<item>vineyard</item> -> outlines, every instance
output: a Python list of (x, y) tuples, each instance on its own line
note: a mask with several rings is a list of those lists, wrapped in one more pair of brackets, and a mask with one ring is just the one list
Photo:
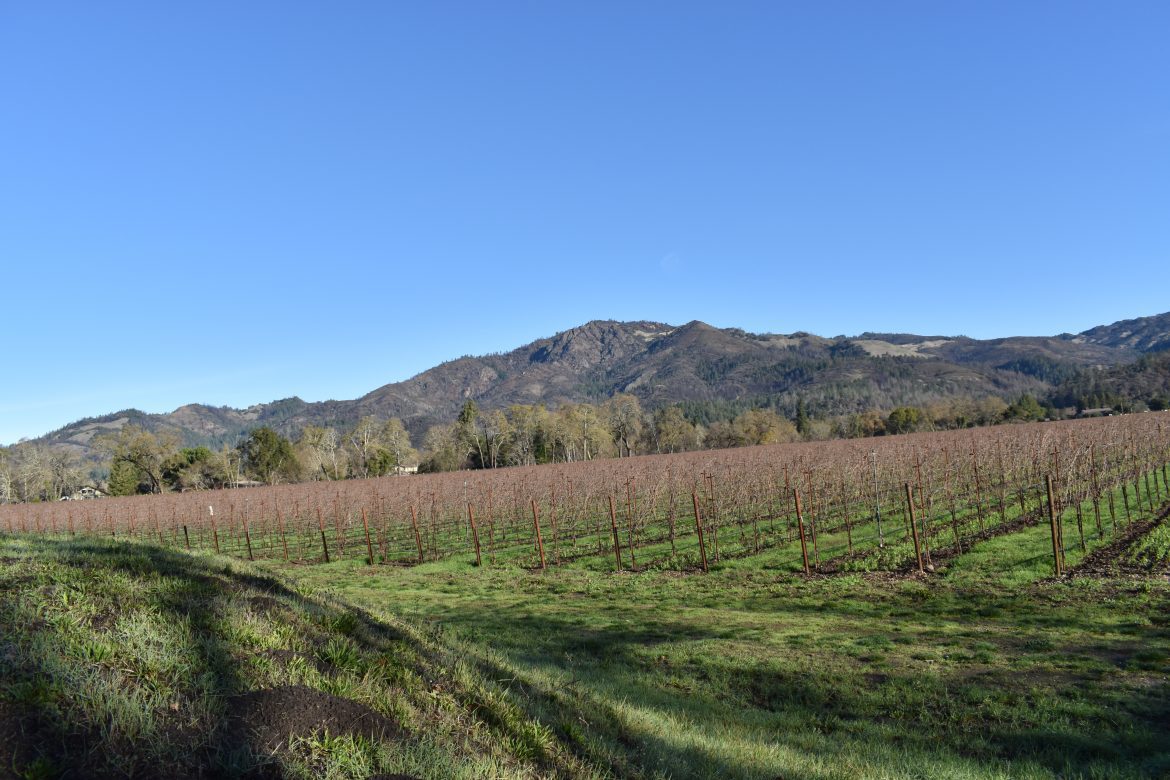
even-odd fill
[(1112, 418), (1033, 424), (861, 440), (783, 445), (533, 467), (150, 496), (0, 507), (0, 529), (13, 534), (70, 534), (143, 539), (178, 549), (213, 551), (250, 560), (274, 559), (308, 564), (356, 558), (372, 565), (404, 566), (438, 560), (464, 561), (469, 568), (507, 565), (536, 569), (572, 565), (594, 570), (673, 570), (698, 573), (745, 558), (779, 571), (827, 574), (854, 571), (931, 571), (978, 542), (1037, 525), (1050, 529), (1052, 572), (1064, 572), (1066, 551), (1126, 545), (1128, 554), (1147, 567), (1163, 562), (1169, 550), (1156, 539), (1128, 544), (1170, 501), (1170, 414), (1145, 414)]

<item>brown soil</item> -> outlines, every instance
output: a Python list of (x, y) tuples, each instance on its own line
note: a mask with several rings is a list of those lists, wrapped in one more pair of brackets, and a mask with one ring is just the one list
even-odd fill
[(21, 777), (14, 769), (31, 761), (33, 757), (27, 750), (26, 721), (13, 706), (0, 700), (0, 780), (16, 780)]
[(112, 609), (107, 609), (91, 617), (89, 621), (92, 628), (96, 631), (106, 631), (112, 628), (118, 617), (117, 613)]
[(247, 599), (249, 605), (252, 611), (260, 615), (266, 615), (284, 608), (281, 602), (274, 598), (267, 596), (255, 596)]
[(1113, 577), (1126, 574), (1148, 574), (1148, 569), (1138, 564), (1128, 563), (1123, 560), (1126, 552), (1135, 545), (1156, 526), (1165, 521), (1170, 514), (1170, 506), (1164, 506), (1154, 518), (1141, 522), (1133, 523), (1114, 541), (1093, 551), (1077, 566), (1068, 571), (1068, 576), (1079, 577)]
[(308, 737), (327, 730), (331, 735), (349, 734), (377, 740), (402, 737), (401, 729), (391, 720), (362, 704), (299, 685), (292, 685), (256, 691), (234, 697), (229, 704), (232, 728), (243, 733), (254, 749), (271, 753), (287, 745), (290, 737)]

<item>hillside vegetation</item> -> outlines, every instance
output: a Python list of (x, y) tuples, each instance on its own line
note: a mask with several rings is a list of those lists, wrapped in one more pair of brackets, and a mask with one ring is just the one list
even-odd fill
[(242, 432), (265, 425), (291, 438), (306, 426), (348, 427), (364, 416), (401, 419), (417, 441), (432, 424), (451, 422), (469, 398), (484, 410), (502, 409), (513, 404), (541, 404), (553, 408), (569, 403), (603, 400), (617, 393), (633, 393), (646, 409), (682, 402), (734, 401), (745, 405), (760, 397), (791, 420), (801, 400), (809, 414), (820, 417), (928, 404), (938, 400), (994, 396), (1010, 401), (1026, 392), (1038, 397), (1081, 368), (1119, 365), (1170, 342), (1170, 313), (1096, 328), (1075, 336), (1005, 338), (983, 341), (968, 338), (867, 333), (861, 336), (825, 338), (805, 333), (785, 335), (747, 333), (734, 328), (718, 329), (698, 321), (679, 326), (648, 322), (594, 321), (502, 354), (462, 358), (441, 364), (405, 381), (388, 384), (356, 400), (308, 403), (296, 397), (239, 410), (190, 404), (166, 415), (147, 415), (131, 410), (80, 421), (45, 437), (44, 442), (85, 449), (95, 434), (130, 422), (156, 433), (165, 427), (177, 431), (187, 446), (234, 444)]

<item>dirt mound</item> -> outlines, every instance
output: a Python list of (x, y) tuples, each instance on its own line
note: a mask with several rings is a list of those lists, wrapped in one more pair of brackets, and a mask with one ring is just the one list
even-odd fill
[(397, 738), (402, 735), (401, 729), (391, 720), (362, 704), (299, 685), (293, 685), (256, 691), (234, 697), (229, 705), (233, 727), (244, 733), (254, 748), (269, 753), (287, 745), (290, 736), (307, 737), (319, 732), (327, 731), (332, 735), (350, 734), (375, 739)]

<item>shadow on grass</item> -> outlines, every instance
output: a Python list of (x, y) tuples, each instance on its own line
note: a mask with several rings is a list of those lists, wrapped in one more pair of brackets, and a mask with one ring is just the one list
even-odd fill
[[(780, 657), (752, 657), (721, 643), (739, 640), (737, 627), (721, 625), (710, 611), (701, 620), (664, 610), (645, 624), (598, 625), (556, 613), (556, 605), (523, 613), (480, 606), (444, 610), (443, 621), (465, 635), (481, 637), (494, 651), (465, 655), (481, 677), (517, 693), (515, 700), (568, 750), (619, 777), (646, 777), (657, 771), (675, 777), (820, 777), (850, 752), (875, 774), (907, 775), (911, 760), (929, 768), (1026, 763), (1058, 775), (1095, 762), (1116, 775), (1156, 776), (1170, 756), (1170, 700), (1164, 683), (1127, 702), (1089, 695), (1070, 702), (1066, 724), (1028, 718), (1030, 680), (1011, 689), (1001, 677), (982, 678), (961, 667), (924, 677), (901, 667), (826, 659), (811, 648)], [(225, 594), (250, 602), (274, 601), (298, 612), (351, 622), (348, 633), (372, 653), (401, 641), (425, 656), (435, 649), (361, 611), (306, 597), (275, 579), (239, 571), (220, 558), (202, 558), (143, 544), (36, 540), (38, 560), (0, 584), (0, 701), (0, 738), (14, 727), (13, 707), (20, 707), (21, 767), (33, 777), (41, 756), (46, 778), (67, 770), (84, 777), (168, 777), (263, 776), (266, 765), (231, 718), (228, 703), (247, 689), (239, 648), (223, 636)], [(106, 570), (161, 582), (140, 595), (161, 620), (188, 623), (192, 639), (182, 650), (190, 660), (189, 676), (208, 703), (207, 717), (193, 726), (163, 711), (146, 747), (109, 730), (109, 723), (71, 719), (61, 696), (87, 697), (88, 691), (62, 686), (57, 659), (31, 637), (54, 630), (42, 615), (4, 607), (15, 587), (51, 589), (70, 578), (54, 575), (52, 565), (97, 575)], [(815, 613), (842, 623), (891, 620), (891, 613), (916, 615), (920, 627), (966, 619), (974, 630), (992, 620), (999, 629), (1030, 625), (1023, 618), (1048, 618), (1049, 604), (1030, 604), (1026, 598), (1000, 598), (989, 614), (972, 621), (972, 607), (980, 595), (901, 593), (881, 593), (862, 609), (851, 592), (834, 600), (810, 597), (770, 605), (767, 617), (796, 624)], [(1093, 633), (1092, 617), (1067, 611), (1067, 630)], [(471, 695), (463, 701), (501, 732), (507, 727)], [(549, 776), (558, 775), (557, 761), (537, 753)], [(1048, 679), (1072, 690), (1071, 674)]]
[[(298, 613), (312, 612), (336, 623), (349, 614), (347, 631), (367, 652), (380, 653), (388, 643), (403, 640), (402, 634), (362, 613), (352, 613), (292, 591), (275, 579), (236, 571), (222, 559), (206, 558), (135, 543), (42, 539), (26, 540), (24, 568), (33, 573), (0, 579), (0, 697), (4, 743), (17, 738), (15, 745), (0, 744), (0, 779), (9, 771), (30, 777), (133, 777), (137, 778), (280, 777), (280, 770), (259, 745), (253, 745), (251, 730), (233, 704), (249, 690), (240, 665), (251, 655), (225, 637), (228, 603), (241, 598), (250, 608), (283, 605)], [(127, 605), (156, 624), (189, 636), (186, 645), (166, 650), (184, 659), (183, 680), (156, 679), (149, 663), (129, 663), (130, 668), (110, 668), (122, 649), (110, 649), (108, 629)], [(166, 688), (174, 703), (151, 711), (131, 712), (81, 685), (92, 672), (117, 675), (148, 692)], [(43, 606), (71, 588), (98, 607), (98, 617), (72, 620)], [(133, 605), (120, 604), (106, 573), (125, 574), (148, 585), (134, 590)], [(17, 608), (18, 588), (38, 589)], [(79, 647), (92, 655), (80, 661), (68, 654)]]
[[(956, 664), (924, 674), (904, 664), (843, 657), (810, 646), (783, 657), (757, 657), (736, 646), (736, 630), (664, 612), (647, 625), (588, 625), (558, 612), (555, 604), (536, 614), (468, 607), (443, 610), (442, 623), (492, 648), (475, 659), (484, 675), (498, 679), (520, 675), (516, 683), (531, 713), (589, 758), (623, 777), (654, 769), (676, 777), (820, 777), (847, 754), (877, 775), (900, 776), (916, 766), (957, 773), (989, 765), (988, 774), (1018, 772), (1022, 766), (1057, 775), (1076, 774), (1076, 768), (1097, 764), (1109, 775), (1153, 776), (1170, 765), (1170, 687), (1163, 682), (1145, 691), (1082, 691), (1093, 682), (1073, 669), (1051, 671), (1046, 680), (1054, 689), (1040, 691), (1031, 680), (998, 670), (981, 675), (979, 665)], [(1025, 616), (1041, 618), (1047, 606), (1016, 599), (972, 623), (972, 605), (949, 596), (918, 620), (924, 630), (937, 621), (966, 622), (971, 632), (990, 621), (1009, 631)], [(835, 616), (834, 626), (858, 619), (856, 604), (822, 602), (778, 605), (769, 617), (784, 623), (783, 611)], [(1090, 637), (1097, 630), (1091, 619), (1069, 613), (1061, 628)], [(889, 620), (876, 613), (858, 635), (889, 627)], [(917, 596), (882, 605), (895, 610), (916, 604)]]

